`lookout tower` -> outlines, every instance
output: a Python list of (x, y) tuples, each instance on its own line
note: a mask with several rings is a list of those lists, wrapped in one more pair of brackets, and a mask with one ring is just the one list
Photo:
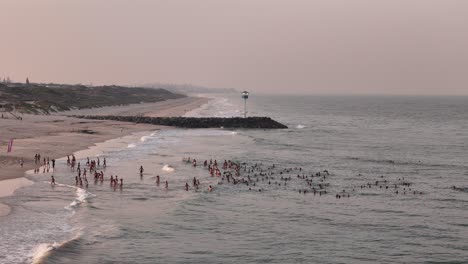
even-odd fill
[(249, 92), (245, 91), (242, 92), (242, 97), (244, 100), (244, 118), (246, 118), (247, 114), (247, 100), (249, 96)]

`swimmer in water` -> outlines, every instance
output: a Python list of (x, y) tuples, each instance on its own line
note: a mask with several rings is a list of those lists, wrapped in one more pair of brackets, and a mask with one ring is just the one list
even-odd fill
[(51, 177), (51, 185), (55, 185), (56, 183), (55, 184), (55, 179), (53, 175)]
[(156, 183), (159, 187), (160, 181), (160, 177), (158, 174), (156, 177)]
[(141, 164), (139, 171), (140, 171), (140, 175), (142, 175), (144, 170), (142, 165)]
[(168, 181), (166, 181), (165, 184), (165, 188), (168, 189)]
[(189, 187), (188, 183), (186, 183), (185, 186), (185, 190), (188, 191)]
[(215, 189), (210, 185), (208, 189), (209, 192), (213, 191)]

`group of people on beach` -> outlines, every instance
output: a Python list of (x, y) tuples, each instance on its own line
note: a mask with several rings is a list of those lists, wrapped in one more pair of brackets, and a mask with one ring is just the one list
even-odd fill
[[(76, 177), (76, 185), (83, 186), (83, 179), (85, 183), (85, 187), (88, 187), (88, 181), (86, 177), (87, 168), (90, 174), (92, 173), (94, 177), (95, 184), (99, 182), (104, 182), (105, 178), (103, 170), (107, 167), (107, 163), (106, 158), (103, 158), (102, 165), (101, 167), (101, 161), (100, 157), (97, 157), (96, 160), (91, 160), (87, 157), (85, 165), (87, 166), (83, 170), (83, 177), (81, 177), (81, 165), (79, 161), (77, 164), (77, 171), (78, 175)], [(123, 186), (123, 178), (119, 179), (117, 175), (110, 175), (109, 181), (111, 186), (115, 188), (119, 187), (122, 188)], [(73, 166), (75, 158), (74, 159), (74, 155), (71, 160), (70, 166), (73, 171)]]
[[(101, 158), (97, 157), (97, 160), (90, 160), (88, 156), (86, 164), (89, 168), (90, 170), (94, 170), (101, 165), (100, 159)], [(106, 163), (106, 158), (103, 159), (103, 164), (102, 168), (106, 168), (107, 164)]]
[[(67, 166), (70, 167), (71, 171), (76, 171), (75, 180), (75, 184), (76, 186), (88, 188), (89, 182), (88, 183), (87, 173), (93, 175), (95, 184), (99, 182), (104, 182), (104, 171), (98, 169), (105, 169), (107, 165), (105, 157), (103, 160), (102, 167), (101, 166), (101, 162), (99, 157), (95, 160), (90, 160), (88, 156), (84, 169), (81, 167), (81, 163), (77, 161), (75, 155), (67, 155)], [(115, 188), (118, 187), (123, 188), (123, 178), (119, 179), (117, 175), (110, 175), (110, 185)], [(51, 179), (51, 185), (56, 185), (56, 181), (54, 176), (52, 174)], [(53, 167), (55, 167), (55, 160), (52, 160)], [(40, 159), (40, 155), (36, 154), (37, 159)]]
[[(43, 170), (43, 173), (51, 171), (50, 170), (50, 169), (54, 170), (55, 168), (55, 159), (51, 159), (48, 157), (43, 157), (42, 163), (41, 160), (41, 155), (40, 153), (36, 153), (34, 157), (34, 161), (36, 166), (34, 169), (34, 173), (39, 173), (40, 171), (41, 166)], [(21, 168), (22, 167), (23, 167), (24, 162), (22, 158), (20, 161)]]
[(76, 158), (73, 154), (71, 160), (69, 155), (67, 155), (67, 166), (71, 167), (72, 170), (74, 170), (76, 162)]

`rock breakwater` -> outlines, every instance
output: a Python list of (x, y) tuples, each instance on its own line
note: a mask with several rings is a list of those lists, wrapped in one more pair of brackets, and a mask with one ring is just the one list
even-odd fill
[(126, 122), (140, 123), (144, 123), (158, 125), (171, 126), (183, 128), (234, 128), (257, 129), (283, 129), (288, 127), (268, 117), (249, 117), (245, 118), (237, 117), (226, 118), (212, 117), (205, 118), (191, 117), (156, 117), (134, 116), (71, 116), (73, 117), (85, 119), (106, 120), (110, 120)]

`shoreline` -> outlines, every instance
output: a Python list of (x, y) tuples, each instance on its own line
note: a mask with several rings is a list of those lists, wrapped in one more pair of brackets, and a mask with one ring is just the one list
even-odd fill
[[(0, 198), (9, 196), (14, 194), (15, 191), (20, 188), (34, 184), (34, 182), (30, 180), (25, 177), (18, 177), (20, 178), (16, 178), (5, 180), (0, 181), (0, 184), (2, 184), (2, 188), (0, 188)], [(11, 210), (10, 206), (6, 205), (7, 204), (0, 203), (0, 217), (10, 215), (8, 214), (12, 211)]]
[[(34, 159), (35, 153), (40, 153), (42, 158), (58, 159), (79, 151), (88, 149), (108, 140), (131, 135), (138, 132), (151, 131), (165, 129), (170, 129), (170, 127), (146, 124), (138, 124), (115, 121), (87, 120), (63, 116), (70, 112), (97, 111), (101, 112), (101, 108), (94, 108), (61, 112), (54, 115), (23, 115), (23, 120), (9, 119), (0, 119), (0, 145), (0, 198), (12, 195), (17, 189), (32, 183), (26, 176), (26, 172), (35, 168)], [(106, 107), (103, 112), (110, 112), (132, 114), (142, 114), (146, 116), (179, 116), (200, 107), (208, 102), (210, 98), (194, 97), (188, 97), (179, 99), (173, 99), (160, 102), (120, 106)], [(1, 153), (7, 143), (10, 138), (14, 138), (13, 149), (11, 153)], [(0, 203), (0, 217), (8, 215), (11, 211), (10, 206)], [(24, 160), (24, 166), (20, 166), (20, 159)]]

